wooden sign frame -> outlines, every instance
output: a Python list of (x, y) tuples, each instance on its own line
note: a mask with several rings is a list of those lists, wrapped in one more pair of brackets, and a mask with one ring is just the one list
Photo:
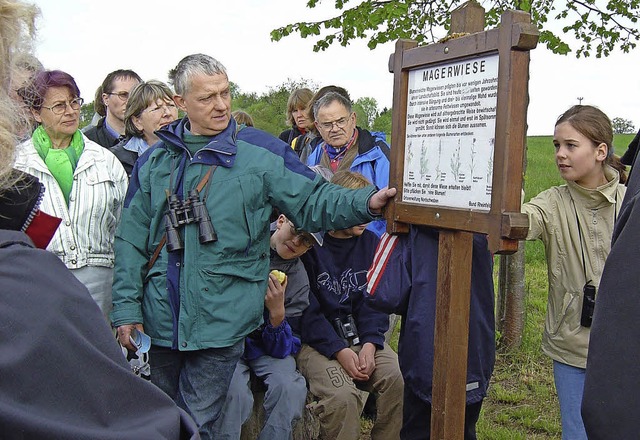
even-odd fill
[[(520, 213), (526, 129), (526, 114), (528, 102), (528, 85), (529, 51), (536, 47), (539, 33), (530, 21), (530, 15), (521, 11), (506, 11), (502, 16), (499, 28), (472, 34), (442, 42), (419, 47), (414, 40), (397, 40), (395, 53), (390, 56), (389, 69), (394, 75), (394, 93), (389, 186), (399, 189), (395, 199), (389, 203), (385, 213), (389, 233), (407, 232), (408, 224), (428, 225), (435, 228), (488, 234), (490, 250), (495, 253), (514, 253), (518, 248), (518, 240), (525, 239), (528, 228), (528, 217)], [(432, 206), (401, 201), (403, 196), (407, 113), (410, 71), (453, 62), (483, 55), (498, 54), (498, 80), (491, 204), (489, 212), (467, 209)]]

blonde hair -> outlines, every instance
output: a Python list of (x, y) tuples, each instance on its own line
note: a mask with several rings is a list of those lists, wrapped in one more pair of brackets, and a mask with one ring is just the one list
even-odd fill
[(232, 115), (238, 124), (243, 124), (249, 127), (253, 127), (254, 126), (254, 122), (251, 116), (247, 113), (241, 110), (237, 110), (233, 112), (232, 111)]
[(347, 188), (354, 189), (358, 189), (366, 187), (372, 185), (372, 184), (365, 176), (360, 173), (347, 170), (340, 170), (335, 173), (331, 179), (331, 183), (333, 183)]
[(0, 190), (11, 184), (10, 179), (10, 173), (14, 162), (16, 139), (15, 131), (20, 113), (16, 103), (9, 96), (10, 79), (16, 67), (14, 58), (18, 53), (31, 52), (32, 39), (35, 32), (35, 19), (40, 10), (34, 5), (28, 4), (13, 0), (0, 0), (0, 52), (1, 56), (0, 65)]

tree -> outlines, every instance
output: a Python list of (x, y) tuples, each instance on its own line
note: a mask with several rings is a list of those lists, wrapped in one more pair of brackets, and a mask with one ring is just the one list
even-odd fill
[(355, 101), (354, 107), (359, 109), (362, 113), (362, 116), (358, 114), (358, 123), (361, 127), (369, 129), (371, 128), (375, 120), (378, 115), (377, 102), (374, 98), (368, 97), (362, 97)]
[(635, 132), (635, 127), (631, 120), (625, 119), (618, 117), (612, 119), (612, 126), (615, 134), (627, 134)]
[(80, 120), (79, 127), (82, 128), (90, 124), (95, 113), (94, 108), (94, 101), (82, 105), (80, 111)]
[(389, 138), (391, 137), (392, 121), (392, 110), (385, 108), (375, 119), (372, 125), (372, 129), (375, 131), (385, 132)]
[[(635, 48), (640, 35), (637, 24), (640, 13), (640, 0), (610, 0), (606, 2), (594, 0), (561, 1), (556, 0), (480, 0), (486, 12), (487, 26), (494, 27), (498, 24), (501, 14), (508, 9), (523, 10), (531, 14), (533, 23), (540, 29), (540, 42), (546, 45), (553, 53), (566, 54), (575, 49), (576, 57), (589, 57), (595, 49), (595, 57), (608, 56), (616, 47), (626, 53)], [(316, 21), (303, 21), (283, 26), (271, 31), (271, 39), (275, 41), (297, 32), (302, 38), (317, 37), (313, 51), (326, 50), (331, 44), (336, 43), (346, 46), (354, 39), (367, 39), (369, 48), (374, 49), (377, 45), (402, 38), (414, 39), (420, 44), (435, 42), (449, 29), (451, 12), (467, 0), (366, 0), (351, 8), (346, 7), (350, 0), (334, 0), (336, 10), (341, 12), (333, 17)], [(307, 6), (314, 9), (320, 0), (308, 0)], [(562, 26), (562, 34), (552, 28), (558, 25)]]

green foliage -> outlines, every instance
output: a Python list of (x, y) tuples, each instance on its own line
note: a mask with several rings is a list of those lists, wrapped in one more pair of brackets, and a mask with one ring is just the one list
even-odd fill
[[(538, 0), (480, 0), (486, 11), (487, 26), (492, 27), (498, 24), (502, 13), (508, 9), (518, 9), (531, 13), (533, 23), (540, 29), (540, 42), (554, 53), (565, 54), (571, 52), (574, 44), (576, 57), (587, 57), (593, 54), (597, 57), (608, 56), (612, 50), (619, 49), (625, 52), (635, 48), (640, 36), (640, 31), (637, 25), (640, 14), (640, 0), (608, 0), (605, 5), (595, 0), (572, 1)], [(313, 51), (326, 50), (330, 45), (336, 43), (346, 47), (354, 39), (365, 39), (369, 48), (374, 49), (377, 45), (403, 38), (415, 39), (420, 45), (437, 41), (449, 29), (451, 12), (467, 0), (366, 0), (348, 9), (349, 0), (334, 0), (334, 6), (338, 15), (317, 21), (302, 21), (271, 30), (271, 40), (277, 41), (296, 32), (303, 38), (311, 37), (315, 39)], [(306, 6), (312, 9), (317, 6), (319, 0), (309, 0)], [(551, 25), (562, 25), (562, 33), (558, 33)]]
[(80, 120), (79, 127), (82, 128), (90, 124), (91, 121), (95, 112), (94, 107), (94, 101), (82, 105), (80, 111)]
[(369, 97), (363, 97), (356, 100), (353, 107), (358, 109), (360, 113), (356, 112), (358, 115), (357, 121), (359, 126), (370, 130), (375, 120), (378, 115), (378, 105), (377, 101), (373, 98)]
[(627, 134), (635, 132), (635, 127), (632, 121), (627, 119), (619, 118), (621, 117), (617, 117), (612, 119), (612, 123), (613, 129), (615, 134)]
[(356, 103), (352, 104), (352, 111), (356, 113), (356, 117), (357, 125), (358, 126), (365, 129), (370, 130), (370, 126), (368, 123), (366, 114), (362, 107)]
[(290, 128), (286, 122), (287, 103), (290, 93), (298, 88), (307, 87), (314, 90), (318, 87), (312, 81), (304, 79), (296, 80), (290, 78), (283, 83), (270, 89), (261, 95), (254, 93), (245, 93), (235, 84), (232, 85), (232, 110), (243, 110), (252, 116), (256, 127), (277, 136), (284, 130)]
[(390, 139), (391, 134), (392, 124), (392, 111), (385, 108), (375, 119), (372, 125), (372, 129), (375, 131), (385, 132)]

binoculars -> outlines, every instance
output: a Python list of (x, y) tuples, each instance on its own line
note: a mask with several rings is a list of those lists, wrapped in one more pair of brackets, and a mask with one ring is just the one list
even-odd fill
[(212, 224), (206, 205), (200, 200), (198, 191), (194, 189), (188, 193), (188, 197), (182, 201), (174, 194), (170, 195), (168, 199), (169, 207), (165, 214), (165, 221), (166, 241), (167, 251), (172, 252), (184, 249), (184, 245), (179, 233), (179, 229), (184, 225), (193, 223), (197, 223), (199, 228), (199, 242), (203, 244), (217, 241), (217, 235)]
[(334, 318), (333, 323), (334, 327), (338, 334), (349, 346), (354, 345), (359, 345), (360, 342), (358, 332), (353, 316), (350, 313), (343, 322), (340, 318)]

